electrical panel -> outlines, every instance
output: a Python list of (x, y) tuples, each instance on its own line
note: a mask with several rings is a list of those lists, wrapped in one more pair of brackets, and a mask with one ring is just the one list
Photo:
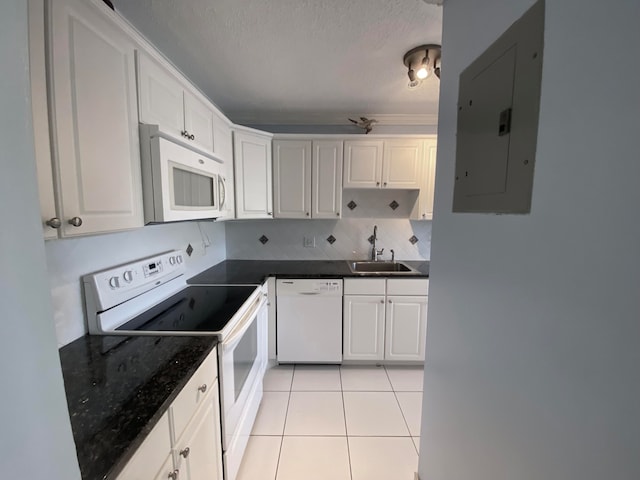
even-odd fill
[(543, 53), (544, 18), (544, 2), (540, 0), (468, 67), (461, 73), (459, 85), (456, 160), (453, 211), (472, 213), (507, 213), (522, 214), (530, 212), (537, 137)]

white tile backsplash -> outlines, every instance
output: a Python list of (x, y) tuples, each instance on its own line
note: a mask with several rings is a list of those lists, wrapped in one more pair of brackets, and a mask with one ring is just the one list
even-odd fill
[[(365, 259), (370, 255), (371, 245), (367, 240), (372, 234), (374, 225), (378, 225), (378, 248), (384, 248), (383, 258), (390, 259), (390, 249), (394, 248), (396, 260), (426, 260), (430, 259), (431, 221), (411, 221), (406, 218), (351, 218), (350, 217), (334, 220), (289, 220), (281, 219), (269, 220), (233, 221), (226, 224), (227, 259), (298, 260), (320, 260)], [(304, 247), (303, 243), (304, 237), (315, 237), (316, 248)], [(263, 245), (258, 240), (263, 234), (270, 240)], [(419, 240), (414, 246), (408, 241), (414, 234)], [(332, 234), (337, 240), (331, 245), (326, 239)]]
[(188, 244), (193, 245), (194, 251), (191, 257), (186, 256), (187, 278), (225, 259), (225, 223), (203, 222), (185, 222), (148, 226), (139, 229), (123, 232), (77, 238), (47, 241), (45, 245), (58, 345), (63, 346), (87, 333), (81, 285), (81, 277), (86, 274), (173, 249), (185, 250)]

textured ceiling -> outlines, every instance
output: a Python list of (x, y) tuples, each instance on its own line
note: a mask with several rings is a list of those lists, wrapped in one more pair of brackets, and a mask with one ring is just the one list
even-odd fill
[(424, 43), (440, 43), (442, 31), (442, 8), (417, 0), (114, 0), (115, 8), (148, 38), (233, 120), (242, 123), (332, 123), (349, 115), (415, 115), (413, 124), (436, 115), (440, 81), (433, 76), (426, 79), (420, 87), (410, 91), (402, 57), (408, 49)]

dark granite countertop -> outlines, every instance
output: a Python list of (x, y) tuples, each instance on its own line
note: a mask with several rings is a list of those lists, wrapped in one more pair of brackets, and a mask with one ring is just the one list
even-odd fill
[[(350, 271), (346, 260), (325, 261), (321, 260), (298, 261), (294, 260), (226, 260), (212, 267), (189, 279), (187, 283), (196, 284), (261, 284), (267, 276), (273, 276), (284, 278), (336, 278), (351, 277), (362, 278), (363, 274), (355, 274)], [(429, 261), (401, 261), (421, 272), (420, 274), (392, 275), (393, 278), (402, 277), (417, 278), (429, 276)], [(381, 275), (372, 275), (372, 277), (381, 277)]]
[(215, 337), (152, 336), (124, 337), (120, 336), (84, 336), (59, 350), (70, 417), (82, 478), (91, 480), (115, 478), (160, 418), (195, 371), (217, 343)]

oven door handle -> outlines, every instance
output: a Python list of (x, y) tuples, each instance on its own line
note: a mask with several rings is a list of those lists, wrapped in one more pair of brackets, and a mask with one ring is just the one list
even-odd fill
[(257, 314), (262, 307), (266, 302), (266, 298), (262, 295), (260, 295), (251, 309), (244, 315), (242, 320), (236, 328), (236, 329), (232, 331), (228, 338), (222, 341), (222, 345), (223, 351), (233, 350), (244, 334), (249, 328)]

